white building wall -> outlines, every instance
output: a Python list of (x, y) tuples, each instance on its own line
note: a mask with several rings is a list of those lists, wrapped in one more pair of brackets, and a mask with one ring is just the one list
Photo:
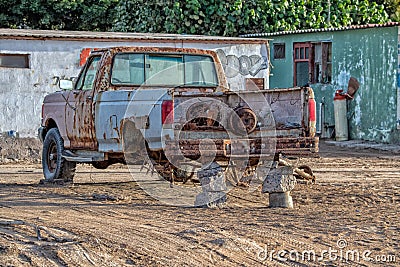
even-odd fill
[[(219, 54), (225, 54), (229, 59), (227, 63), (232, 65), (233, 70), (229, 71), (228, 83), (233, 90), (243, 90), (245, 78), (265, 78), (265, 88), (269, 86), (268, 52), (265, 45), (255, 44), (243, 44), (239, 45), (207, 43), (160, 43), (124, 42), (93, 42), (53, 40), (2, 40), (0, 42), (0, 53), (29, 54), (30, 69), (14, 68), (0, 68), (0, 133), (13, 130), (18, 132), (20, 137), (35, 137), (41, 121), (41, 106), (45, 95), (57, 91), (58, 87), (55, 77), (76, 77), (81, 69), (79, 65), (81, 51), (85, 48), (101, 48), (115, 46), (133, 46), (185, 47), (218, 50)], [(242, 66), (241, 71), (237, 70), (239, 59), (244, 57), (252, 57), (253, 61), (259, 57), (261, 61), (257, 62), (257, 66)], [(246, 68), (250, 69), (253, 67), (253, 72), (247, 74)], [(254, 75), (255, 68), (260, 70)], [(239, 62), (249, 62), (245, 60)], [(264, 67), (260, 68), (261, 63)]]

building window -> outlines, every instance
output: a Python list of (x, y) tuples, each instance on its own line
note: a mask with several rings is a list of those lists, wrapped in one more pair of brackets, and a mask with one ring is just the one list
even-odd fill
[(29, 55), (27, 54), (0, 54), (0, 67), (13, 68), (29, 68)]
[(315, 56), (314, 63), (314, 78), (313, 82), (316, 83), (330, 83), (332, 79), (332, 43), (328, 42), (321, 42), (323, 43), (318, 43), (314, 44), (314, 52)]
[(283, 43), (275, 43), (274, 46), (274, 59), (285, 59), (285, 44)]
[(294, 43), (294, 86), (302, 86), (315, 83), (330, 83), (332, 80), (332, 42), (320, 42), (316, 43), (307, 42), (303, 43)]
[(312, 53), (310, 53), (312, 47), (311, 43), (295, 43), (294, 46), (294, 85), (297, 86), (305, 86), (309, 84), (312, 79), (312, 76), (310, 76), (311, 72)]

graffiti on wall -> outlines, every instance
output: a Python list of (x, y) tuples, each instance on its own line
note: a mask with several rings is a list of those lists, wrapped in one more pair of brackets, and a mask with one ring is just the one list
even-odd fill
[(240, 74), (240, 75), (245, 76), (247, 75), (256, 76), (261, 70), (268, 69), (268, 60), (267, 56), (261, 56), (256, 54), (248, 56), (246, 55), (237, 56), (235, 55), (228, 55), (221, 49), (216, 50), (223, 67), (227, 78), (231, 78), (235, 77)]

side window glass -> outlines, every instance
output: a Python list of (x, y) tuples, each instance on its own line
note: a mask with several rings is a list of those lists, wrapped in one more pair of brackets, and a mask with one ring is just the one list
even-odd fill
[(129, 84), (140, 85), (144, 83), (144, 54), (129, 54), (122, 53), (116, 55), (114, 59), (112, 70), (111, 80), (112, 84), (119, 84), (117, 85)]
[(76, 85), (76, 89), (81, 90), (90, 90), (94, 87), (93, 86), (98, 68), (99, 63), (101, 56), (92, 58), (90, 63), (86, 68), (84, 72), (79, 78)]
[(193, 55), (184, 55), (185, 65), (185, 84), (190, 85), (214, 86), (218, 85), (218, 79), (215, 70), (215, 66), (212, 58), (207, 56)]

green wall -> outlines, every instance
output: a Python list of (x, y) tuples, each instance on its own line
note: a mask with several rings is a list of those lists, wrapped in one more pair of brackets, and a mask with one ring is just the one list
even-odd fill
[[(321, 32), (271, 36), (271, 61), (273, 68), (271, 69), (270, 88), (278, 88), (293, 87), (293, 42), (307, 42), (332, 41), (332, 82), (328, 84), (315, 84), (311, 85), (316, 95), (317, 107), (323, 98), (325, 99), (325, 123), (334, 126), (333, 103), (334, 92), (339, 89), (346, 91), (349, 78), (354, 76), (360, 83), (360, 87), (355, 96), (354, 100), (350, 101), (348, 111), (350, 138), (392, 143), (399, 143), (400, 135), (396, 125), (397, 115), (397, 101), (398, 31), (398, 27), (381, 27), (377, 28), (357, 29), (343, 31)], [(285, 59), (273, 60), (273, 43), (286, 43), (286, 54)]]

